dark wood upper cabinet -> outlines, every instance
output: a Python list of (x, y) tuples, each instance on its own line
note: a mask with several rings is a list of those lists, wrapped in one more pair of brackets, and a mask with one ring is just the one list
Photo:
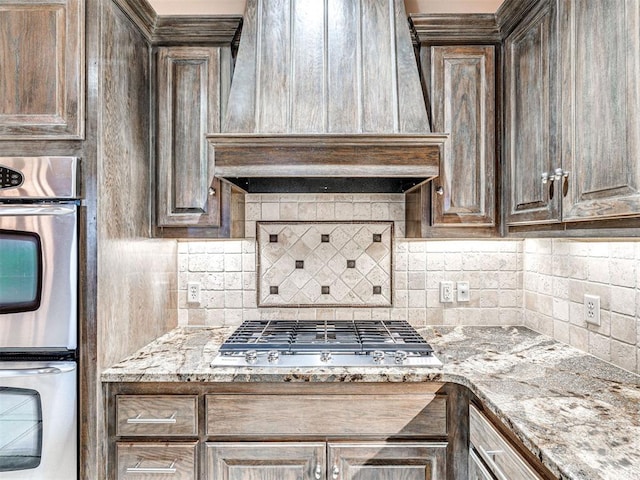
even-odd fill
[(640, 5), (637, 0), (560, 0), (559, 5), (561, 53), (563, 95), (562, 104), (562, 168), (568, 173), (566, 195), (562, 195), (562, 216), (564, 221), (573, 221), (622, 217), (640, 214)]
[(465, 14), (448, 16), (430, 15), (412, 15), (411, 19), (420, 41), (420, 64), (427, 100), (431, 112), (432, 130), (450, 135), (440, 162), (440, 175), (429, 184), (406, 193), (406, 228), (408, 237), (444, 237), (497, 236), (498, 217), (497, 212), (497, 170), (496, 128), (497, 114), (496, 89), (499, 82), (497, 64), (498, 27), (494, 16)]
[(505, 190), (506, 225), (560, 222), (560, 192), (555, 192), (553, 188), (562, 182), (553, 180), (554, 169), (560, 167), (557, 139), (558, 82), (557, 73), (557, 47), (554, 37), (556, 33), (556, 10), (554, 2), (546, 1), (540, 8), (531, 12), (505, 40), (505, 134), (504, 138)]
[(219, 227), (221, 223), (221, 195), (222, 189), (218, 180), (214, 179), (214, 163), (213, 153), (206, 140), (206, 134), (220, 131), (222, 104), (226, 101), (231, 73), (231, 55), (229, 47), (160, 47), (158, 51), (158, 199), (157, 222), (160, 227)]
[(496, 223), (495, 212), (495, 161), (495, 54), (493, 46), (437, 46), (431, 48), (431, 98), (434, 131), (450, 132), (450, 140), (445, 149), (444, 157), (441, 162), (440, 175), (434, 182), (432, 194), (432, 226), (466, 227), (475, 226), (494, 227)]
[(84, 135), (84, 5), (83, 0), (33, 1), (4, 0), (0, 5), (0, 93), (0, 140), (39, 139), (82, 139)]
[(562, 223), (561, 228), (599, 227), (597, 221), (636, 216), (640, 215), (640, 121), (640, 7), (636, 0), (609, 0), (596, 2), (585, 0), (545, 0), (538, 3), (505, 39), (505, 129), (504, 148), (506, 172), (505, 180), (506, 222), (509, 226)]

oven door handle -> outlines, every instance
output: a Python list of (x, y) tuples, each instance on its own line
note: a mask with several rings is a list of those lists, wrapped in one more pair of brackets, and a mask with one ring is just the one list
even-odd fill
[(56, 367), (43, 367), (41, 368), (35, 368), (13, 369), (0, 369), (0, 377), (4, 378), (7, 377), (26, 376), (37, 375), (60, 374), (64, 372), (61, 369)]
[(73, 214), (75, 213), (75, 206), (55, 205), (35, 205), (31, 206), (21, 205), (0, 205), (0, 217), (5, 216), (24, 216), (47, 215), (59, 216)]

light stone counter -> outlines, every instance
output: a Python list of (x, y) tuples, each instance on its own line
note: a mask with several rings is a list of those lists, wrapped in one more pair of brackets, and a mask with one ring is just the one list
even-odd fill
[(461, 384), (471, 389), (558, 478), (576, 480), (640, 480), (640, 376), (627, 372), (580, 351), (523, 327), (431, 327), (418, 330), (434, 348), (438, 357), (444, 364), (443, 369), (391, 367), (284, 369), (244, 367), (236, 368), (209, 367), (222, 341), (233, 331), (227, 328), (187, 327), (175, 329), (103, 373), (103, 382), (374, 382), (417, 382), (440, 381)]

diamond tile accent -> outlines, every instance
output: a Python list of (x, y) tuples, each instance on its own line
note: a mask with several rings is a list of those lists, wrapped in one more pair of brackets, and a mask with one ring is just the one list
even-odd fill
[[(356, 306), (361, 307), (392, 306), (393, 222), (364, 222), (360, 223), (328, 222), (257, 222), (257, 262), (258, 286), (258, 307), (277, 307)], [(273, 287), (277, 287), (278, 295), (272, 295)], [(278, 241), (273, 244), (274, 236)]]

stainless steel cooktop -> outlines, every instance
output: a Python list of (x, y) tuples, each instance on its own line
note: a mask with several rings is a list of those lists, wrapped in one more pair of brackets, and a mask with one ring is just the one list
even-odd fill
[(219, 355), (212, 361), (212, 366), (270, 366), (285, 367), (344, 366), (418, 366), (441, 367), (441, 363), (435, 356), (431, 347), (416, 331), (410, 324), (402, 320), (353, 320), (301, 321), (273, 320), (245, 321), (221, 346)]

